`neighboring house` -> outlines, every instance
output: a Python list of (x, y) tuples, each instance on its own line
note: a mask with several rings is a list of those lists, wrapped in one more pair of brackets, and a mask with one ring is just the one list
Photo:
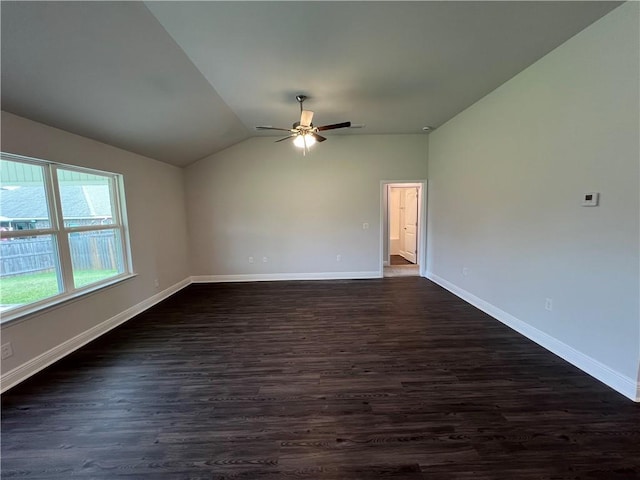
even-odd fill
[[(13, 185), (7, 186), (3, 185), (0, 189), (0, 227), (12, 230), (27, 230), (47, 227), (49, 223), (46, 198), (44, 190), (41, 186), (25, 185)], [(62, 206), (65, 218), (72, 226), (102, 224), (109, 223), (111, 218), (111, 207), (109, 201), (108, 185), (64, 185), (61, 189)]]
[[(0, 227), (3, 231), (44, 229), (50, 226), (46, 194), (42, 185), (12, 180), (4, 173), (0, 190)], [(62, 206), (66, 226), (79, 226), (112, 224), (112, 216), (109, 193), (109, 186), (105, 184), (87, 185), (75, 185), (63, 182), (60, 187)], [(0, 273), (5, 276), (48, 271), (54, 268), (56, 260), (53, 253), (51, 240), (46, 236), (34, 236), (9, 239), (3, 238), (0, 244)], [(97, 234), (71, 234), (71, 247), (73, 251), (74, 261), (79, 268), (115, 268), (116, 262), (112, 255), (114, 237), (111, 231), (104, 231)]]

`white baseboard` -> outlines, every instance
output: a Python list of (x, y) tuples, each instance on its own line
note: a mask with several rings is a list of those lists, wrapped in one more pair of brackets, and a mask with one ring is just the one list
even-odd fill
[(427, 272), (427, 278), (431, 280), (477, 308), (481, 310), (531, 340), (587, 373), (633, 401), (640, 402), (640, 382), (622, 374), (555, 338), (507, 313), (431, 272)]
[(23, 381), (86, 344), (127, 321), (177, 292), (191, 283), (190, 277), (164, 290), (91, 328), (34, 358), (27, 362), (9, 371), (0, 378), (0, 392), (3, 392)]
[(329, 272), (307, 273), (288, 273), (266, 274), (249, 274), (217, 275), (192, 276), (190, 280), (194, 283), (215, 283), (238, 282), (278, 281), (299, 280), (326, 280), (349, 279), (364, 279), (381, 278), (382, 274), (378, 271), (364, 271), (360, 272)]

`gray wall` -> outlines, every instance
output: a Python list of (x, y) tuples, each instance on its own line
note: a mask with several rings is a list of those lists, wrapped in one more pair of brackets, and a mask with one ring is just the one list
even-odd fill
[[(183, 171), (184, 170), (56, 129), (7, 113), (2, 111), (2, 151), (68, 164), (104, 170), (123, 174), (125, 185), (133, 264), (137, 276), (121, 283), (14, 322), (2, 326), (2, 343), (11, 342), (15, 354), (2, 362), (2, 374), (22, 366), (27, 374), (30, 367), (36, 368), (65, 352), (65, 348), (73, 346), (75, 339), (106, 321), (115, 317), (189, 277), (186, 232)], [(155, 278), (160, 286), (155, 287)]]
[[(533, 328), (531, 332), (555, 345), (565, 357), (573, 357), (613, 383), (628, 387), (630, 397), (637, 378), (640, 338), (639, 293), (639, 130), (639, 60), (638, 3), (630, 2), (613, 11), (434, 132), (429, 143), (429, 191), (428, 259), (429, 275), (505, 314)], [(580, 207), (585, 192), (600, 192), (600, 206), (593, 208)], [(553, 299), (553, 311), (545, 310), (545, 298)]]
[[(271, 274), (312, 274), (334, 272), (365, 274), (378, 273), (381, 259), (380, 208), (381, 180), (417, 180), (426, 178), (427, 136), (422, 134), (412, 135), (370, 135), (332, 136), (325, 143), (313, 147), (306, 157), (300, 150), (286, 143), (274, 143), (274, 138), (253, 138), (189, 166), (186, 175), (187, 199), (189, 207), (189, 231), (192, 273), (197, 276), (242, 275), (246, 278)], [(369, 229), (363, 230), (363, 223), (369, 223)], [(250, 256), (254, 257), (254, 264), (247, 262)], [(268, 257), (268, 262), (263, 264), (262, 257)], [(337, 255), (341, 255), (341, 262), (336, 261)]]

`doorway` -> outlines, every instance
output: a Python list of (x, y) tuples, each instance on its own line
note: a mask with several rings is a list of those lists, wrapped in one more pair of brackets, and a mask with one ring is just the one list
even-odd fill
[(408, 276), (420, 276), (422, 272), (421, 259), (424, 259), (422, 240), (424, 237), (422, 216), (424, 211), (423, 202), (424, 182), (383, 182), (383, 206), (382, 251), (383, 249), (381, 275), (385, 277)]

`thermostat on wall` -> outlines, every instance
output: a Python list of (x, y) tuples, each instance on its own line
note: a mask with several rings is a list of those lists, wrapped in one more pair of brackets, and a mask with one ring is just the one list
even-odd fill
[(589, 192), (584, 194), (582, 201), (582, 206), (596, 206), (598, 205), (599, 193), (595, 192)]

